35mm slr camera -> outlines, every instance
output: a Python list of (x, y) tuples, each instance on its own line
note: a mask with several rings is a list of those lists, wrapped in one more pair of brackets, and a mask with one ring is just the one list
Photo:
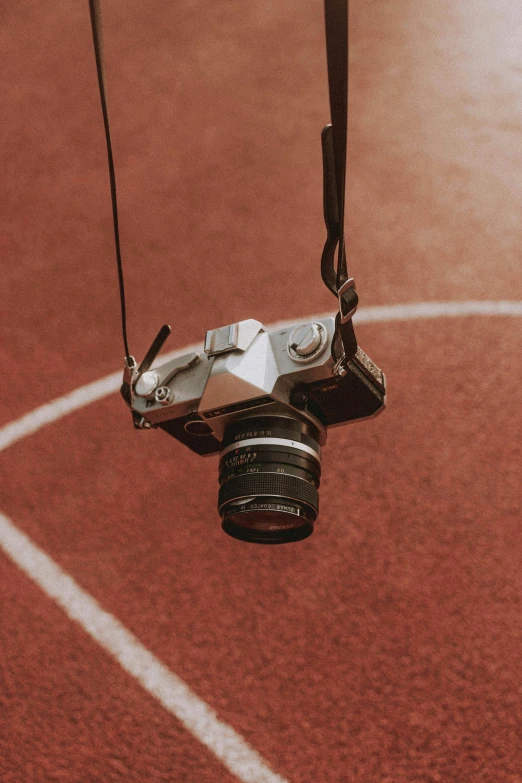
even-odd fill
[[(134, 363), (125, 369), (122, 395), (132, 410), (135, 426), (139, 428), (159, 427), (198, 454), (205, 455), (220, 453), (218, 506), (223, 529), (233, 537), (252, 542), (276, 544), (303, 539), (312, 533), (319, 508), (318, 492), (321, 470), (321, 448), (326, 443), (326, 428), (377, 415), (385, 404), (385, 383), (383, 374), (359, 347), (340, 371), (336, 366), (331, 351), (335, 333), (335, 318), (330, 317), (268, 333), (259, 321), (251, 319), (208, 331), (201, 351), (187, 354), (151, 370), (151, 357), (159, 351), (158, 344), (138, 369)], [(159, 338), (161, 344), (170, 331), (168, 326)]]

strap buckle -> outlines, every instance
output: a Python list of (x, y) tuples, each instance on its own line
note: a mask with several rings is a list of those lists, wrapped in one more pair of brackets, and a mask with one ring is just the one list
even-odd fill
[(350, 278), (342, 284), (337, 293), (339, 301), (340, 324), (344, 324), (352, 318), (356, 311), (358, 303), (358, 297), (355, 288), (355, 283), (353, 278)]

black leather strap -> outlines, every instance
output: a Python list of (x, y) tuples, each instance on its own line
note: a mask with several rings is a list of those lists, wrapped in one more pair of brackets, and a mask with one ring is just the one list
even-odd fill
[(113, 218), (120, 298), (122, 327), (126, 365), (131, 367), (131, 358), (128, 343), (126, 317), (125, 294), (119, 234), (116, 183), (106, 97), (105, 93), (104, 76), (102, 29), (100, 5), (99, 0), (89, 0), (89, 4), (94, 50), (103, 118), (106, 138)]
[(339, 236), (343, 237), (346, 164), (348, 86), (348, 13), (347, 0), (325, 0), (325, 23), (329, 94), (332, 125), (332, 139), (333, 155), (335, 166), (335, 180), (339, 219)]
[[(356, 352), (357, 346), (351, 318), (357, 306), (358, 300), (353, 281), (349, 282), (346, 259), (344, 231), (348, 94), (348, 0), (324, 0), (329, 94), (332, 124), (325, 127), (322, 133), (323, 163), (324, 209), (327, 236), (321, 260), (321, 274), (325, 284), (339, 300), (339, 312), (336, 319), (336, 329), (332, 347), (332, 355), (335, 360), (349, 360)], [(335, 252), (337, 248), (337, 267), (335, 270)]]

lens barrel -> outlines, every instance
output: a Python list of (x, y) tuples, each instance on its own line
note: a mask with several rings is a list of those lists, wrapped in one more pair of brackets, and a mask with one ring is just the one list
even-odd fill
[(319, 436), (317, 429), (310, 423), (286, 416), (257, 416), (230, 423), (225, 431), (220, 458), (219, 476), (220, 486), (218, 505), (224, 531), (233, 537), (254, 543), (277, 544), (300, 540), (312, 534), (318, 511), (318, 491), (321, 470)]

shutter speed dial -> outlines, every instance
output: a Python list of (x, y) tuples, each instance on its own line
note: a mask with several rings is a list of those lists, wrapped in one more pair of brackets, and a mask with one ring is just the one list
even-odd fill
[(317, 358), (323, 351), (327, 343), (327, 332), (323, 325), (319, 323), (306, 323), (295, 327), (291, 332), (288, 339), (287, 350), (291, 358), (295, 361), (301, 363), (311, 362)]

